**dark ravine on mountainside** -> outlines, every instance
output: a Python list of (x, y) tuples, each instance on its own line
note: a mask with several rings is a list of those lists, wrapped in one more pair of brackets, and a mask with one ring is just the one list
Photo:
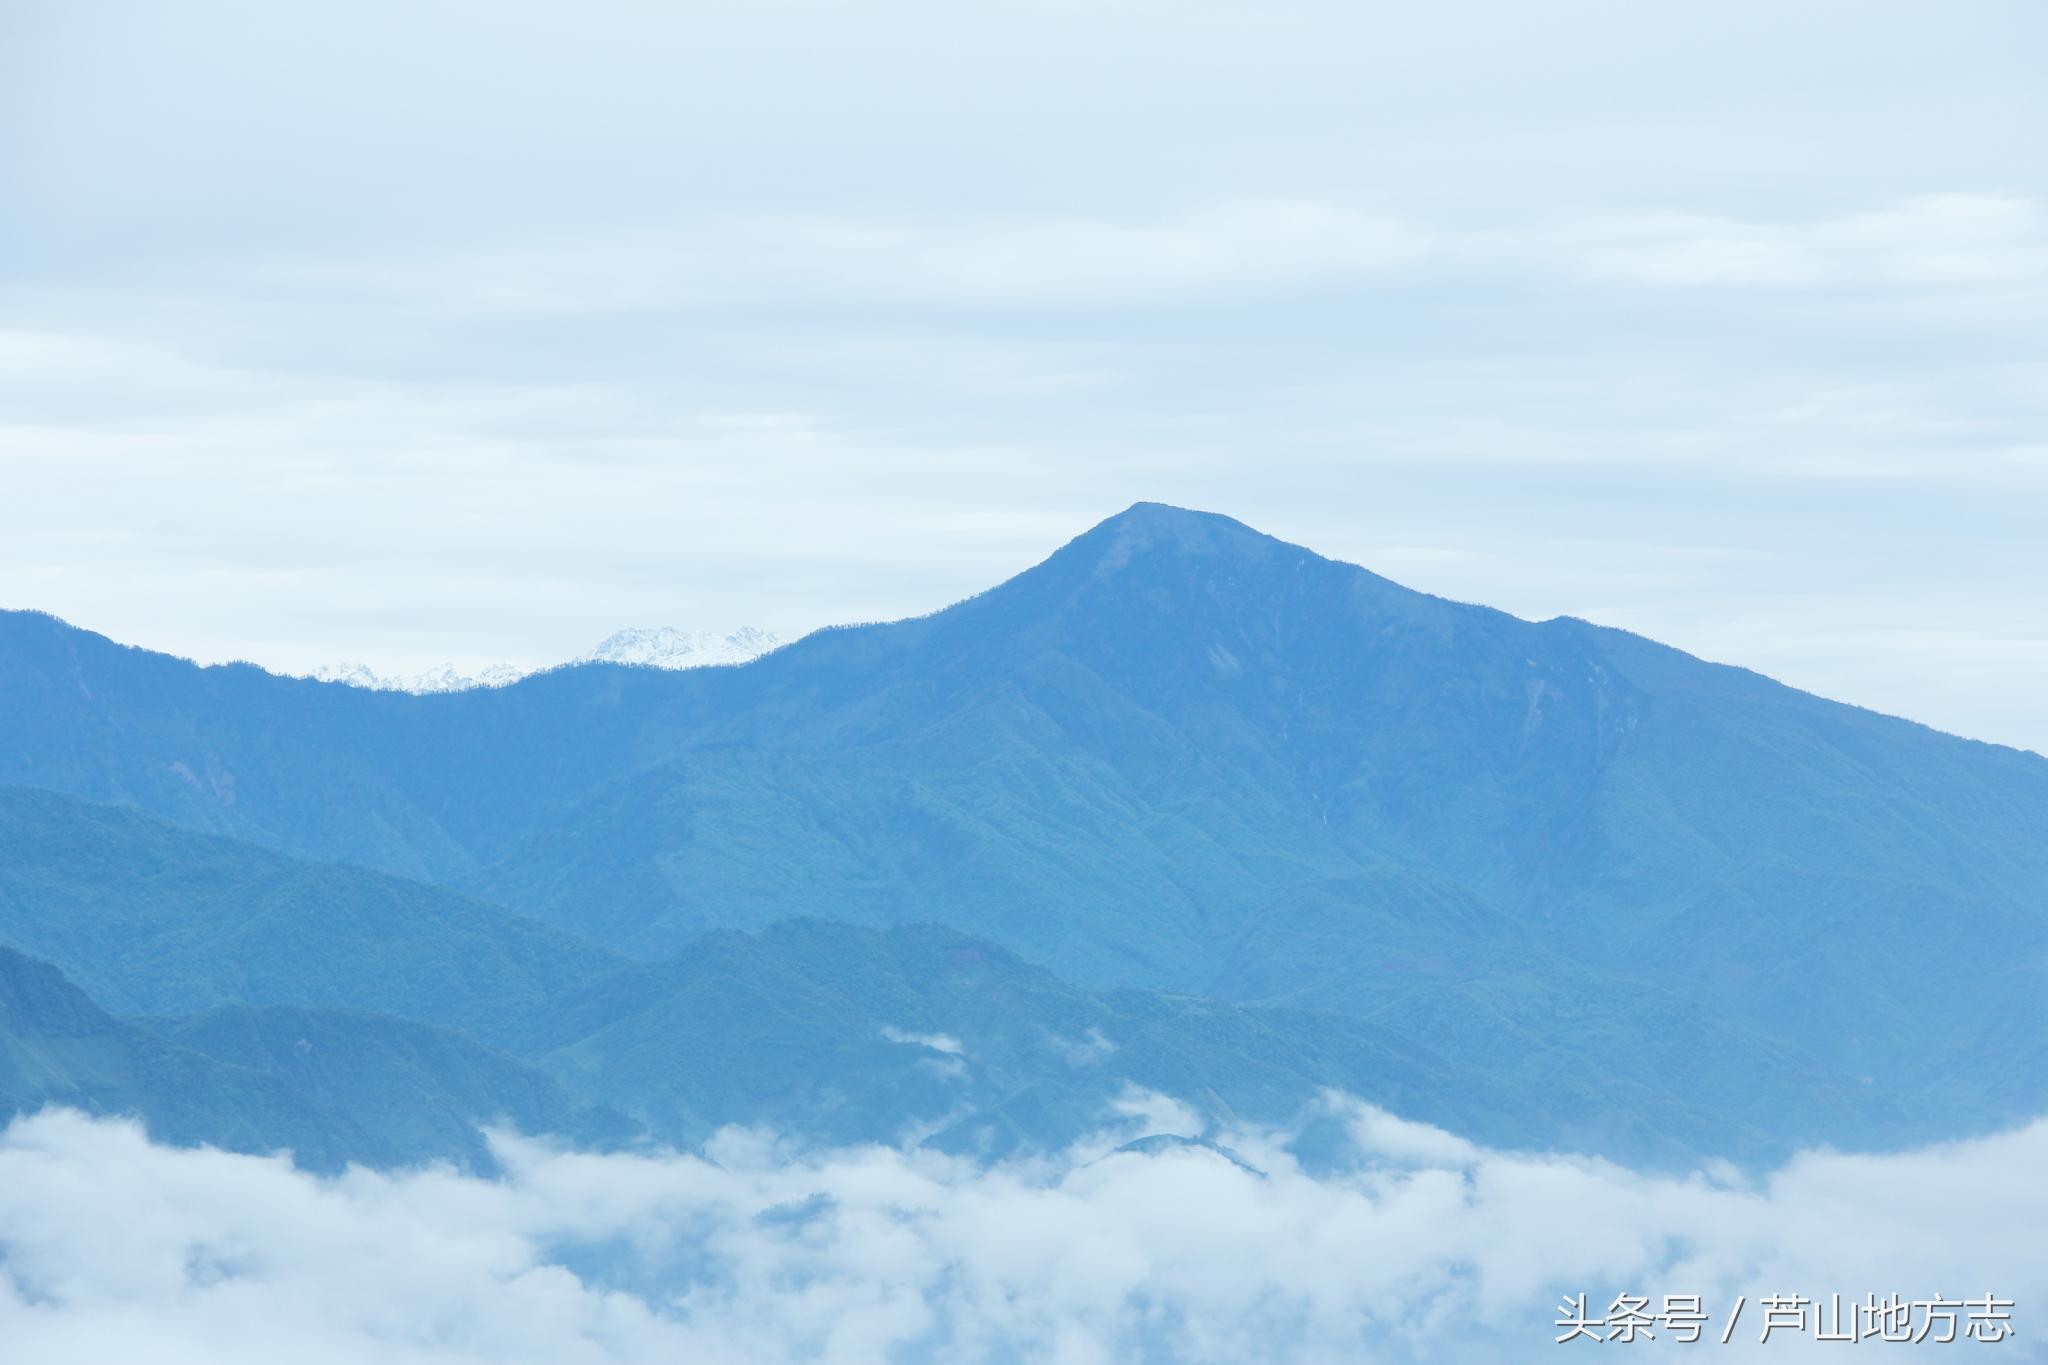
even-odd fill
[[(912, 622), (823, 631), (745, 666), (678, 673), (604, 665), (566, 668), (493, 691), (413, 698), (193, 664), (116, 645), (32, 612), (0, 615), (0, 782), (32, 790), (6, 796), (0, 938), (56, 963), (106, 1004), (156, 1015), (247, 1005), (349, 1007), (464, 1031), (548, 1073), (573, 1097), (675, 1136), (753, 1112), (841, 1135), (878, 1129), (886, 1111), (934, 1122), (971, 1091), (938, 1141), (993, 1144), (1054, 1137), (1072, 1122), (991, 1119), (1097, 1105), (1104, 1091), (1017, 1037), (973, 1040), (970, 1004), (902, 997), (882, 958), (775, 924), (797, 918), (977, 939), (1055, 974), (1017, 997), (1053, 1037), (1096, 1027), (1136, 1081), (1286, 1075), (1284, 1104), (1322, 1084), (1343, 1085), (1498, 1142), (1761, 1155), (1806, 1142), (1889, 1146), (2048, 1110), (2048, 1061), (2004, 1044), (2048, 1023), (2048, 760), (1823, 700), (1617, 631), (1567, 619), (1537, 623), (1424, 595), (1212, 516), (1141, 503), (996, 589)], [(815, 1058), (777, 1073), (778, 1040), (802, 1039), (889, 1070), (872, 1111), (833, 1103)], [(960, 1035), (972, 1075), (963, 1080), (879, 1037), (883, 1026)], [(150, 971), (86, 935), (94, 902), (124, 940), (189, 965)], [(840, 957), (868, 961), (872, 978), (821, 986), (815, 973)], [(1134, 1039), (1199, 1035), (1188, 1055), (1149, 1061)], [(396, 944), (415, 979), (378, 970), (375, 948)], [(1286, 1067), (1258, 1049), (1283, 1036)]]

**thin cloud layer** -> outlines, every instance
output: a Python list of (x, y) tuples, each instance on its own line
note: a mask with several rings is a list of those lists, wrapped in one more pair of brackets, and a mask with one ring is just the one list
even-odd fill
[[(725, 1132), (703, 1154), (587, 1155), (499, 1136), (506, 1177), (491, 1182), (440, 1170), (314, 1178), (282, 1161), (153, 1146), (136, 1126), (57, 1111), (15, 1121), (0, 1138), (0, 1335), (13, 1359), (449, 1365), (474, 1362), (1094, 1361), (1363, 1361), (1564, 1359), (1553, 1340), (1560, 1295), (1700, 1293), (1716, 1333), (1735, 1294), (2013, 1298), (2016, 1334), (1997, 1359), (2042, 1360), (2034, 1309), (2048, 1294), (2048, 1122), (1983, 1140), (1886, 1157), (1807, 1154), (1753, 1183), (1730, 1171), (1659, 1177), (1578, 1158), (1493, 1153), (1334, 1095), (1325, 1117), (1348, 1126), (1355, 1162), (1341, 1174), (1309, 1175), (1288, 1158), (1280, 1134), (1225, 1134), (1243, 1162), (1186, 1142), (1119, 1151), (1130, 1123), (1061, 1155), (987, 1166), (882, 1148), (806, 1151), (765, 1133)], [(1759, 1350), (1755, 1307), (1731, 1345), (1684, 1346), (1718, 1360), (1779, 1360), (1838, 1350), (1780, 1332)]]

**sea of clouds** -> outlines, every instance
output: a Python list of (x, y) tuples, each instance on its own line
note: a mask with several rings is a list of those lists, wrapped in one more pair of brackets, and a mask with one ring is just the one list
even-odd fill
[[(1754, 1307), (1729, 1346), (1714, 1339), (1737, 1293), (2015, 1299), (2012, 1340), (1920, 1348), (1942, 1359), (2048, 1360), (2048, 1120), (1995, 1136), (1891, 1156), (1808, 1153), (1761, 1177), (1717, 1167), (1682, 1175), (1649, 1174), (1582, 1157), (1495, 1152), (1332, 1094), (1321, 1118), (1344, 1125), (1352, 1151), (1342, 1170), (1308, 1173), (1288, 1155), (1284, 1132), (1215, 1134), (1235, 1155), (1172, 1140), (1121, 1151), (1133, 1117), (1168, 1133), (1188, 1116), (1165, 1097), (1136, 1097), (1119, 1128), (1061, 1154), (987, 1165), (928, 1152), (872, 1147), (814, 1150), (759, 1131), (726, 1131), (699, 1153), (587, 1154), (512, 1135), (493, 1136), (505, 1173), (492, 1180), (441, 1168), (314, 1177), (286, 1160), (155, 1145), (138, 1125), (55, 1109), (14, 1121), (0, 1136), (0, 1356), (9, 1361), (251, 1365), (784, 1362), (1561, 1360), (1592, 1352), (1697, 1353), (1718, 1361), (1801, 1359), (1858, 1349), (1780, 1334), (1759, 1348)], [(1705, 1343), (1554, 1343), (1559, 1296), (1583, 1292), (1597, 1310), (1618, 1293), (1701, 1293), (1714, 1317)], [(1913, 1346), (1864, 1344), (1906, 1358)]]

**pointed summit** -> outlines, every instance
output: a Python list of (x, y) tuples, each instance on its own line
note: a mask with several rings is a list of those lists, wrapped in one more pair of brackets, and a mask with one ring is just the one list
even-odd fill
[(1109, 528), (1117, 528), (1120, 532), (1142, 534), (1159, 538), (1186, 541), (1219, 535), (1268, 540), (1273, 539), (1228, 515), (1153, 501), (1140, 501), (1099, 523), (1089, 534)]
[(1034, 566), (975, 601), (999, 600), (1013, 609), (1073, 609), (1091, 601), (1103, 606), (1110, 597), (1138, 610), (1161, 609), (1227, 583), (1248, 587), (1305, 572), (1339, 569), (1346, 574), (1364, 572), (1350, 565), (1339, 566), (1305, 549), (1265, 534), (1228, 516), (1153, 502), (1138, 502), (1089, 529)]
[(1117, 567), (1142, 551), (1169, 551), (1177, 557), (1244, 556), (1260, 558), (1279, 552), (1319, 559), (1310, 551), (1279, 540), (1225, 515), (1143, 500), (1101, 522), (1071, 542), (1047, 562), (1056, 562), (1075, 550), (1105, 561), (1107, 567)]
[(1347, 627), (1392, 611), (1404, 614), (1431, 600), (1349, 563), (1331, 560), (1221, 514), (1140, 501), (1084, 532), (1039, 564), (940, 617), (1017, 634), (1052, 627), (1088, 654), (1148, 652), (1155, 663), (1175, 668), (1214, 649), (1233, 658), (1254, 636), (1270, 645), (1277, 636)]

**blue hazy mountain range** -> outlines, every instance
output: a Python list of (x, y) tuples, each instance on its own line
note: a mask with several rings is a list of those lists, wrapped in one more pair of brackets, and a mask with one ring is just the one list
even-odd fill
[(260, 1152), (288, 1148), (309, 1168), (330, 1168), (352, 1161), (386, 1166), (440, 1156), (482, 1170), (491, 1166), (480, 1125), (507, 1124), (601, 1147), (639, 1131), (621, 1114), (578, 1102), (546, 1073), (451, 1031), (353, 1011), (231, 1006), (189, 1018), (159, 1021), (123, 1020), (108, 1014), (50, 965), (0, 946), (0, 1114), (9, 1115), (59, 1103), (97, 1113), (140, 1115), (161, 1140)]
[[(52, 964), (152, 1044), (274, 1079), (291, 1008), (319, 1011), (323, 1038), (404, 1026), (549, 1082), (558, 1122), (616, 1136), (619, 1120), (682, 1141), (719, 1122), (758, 1117), (838, 1137), (920, 1133), (965, 1148), (1057, 1140), (1130, 1081), (1263, 1116), (1332, 1084), (1498, 1144), (1574, 1145), (1619, 1153), (1768, 1155), (1807, 1141), (1881, 1145), (1958, 1134), (2048, 1110), (2048, 760), (1827, 701), (1619, 632), (1568, 619), (1537, 623), (1424, 595), (1214, 516), (1141, 503), (999, 587), (923, 619), (821, 632), (745, 666), (680, 673), (607, 665), (568, 667), (493, 691), (415, 697), (208, 667), (121, 646), (33, 612), (0, 615), (0, 781), (21, 789), (0, 802), (0, 938)], [(437, 1096), (469, 1063), (384, 1039)], [(382, 1081), (365, 1074), (292, 1090), (320, 1103)], [(432, 1112), (471, 1115), (496, 1092), (480, 1083)], [(893, 1040), (886, 1032), (950, 1039), (957, 1053)], [(411, 1150), (447, 1145), (422, 1118)]]
[[(731, 1122), (762, 1122), (836, 1141), (896, 1140), (909, 1131), (942, 1148), (993, 1155), (1069, 1141), (1094, 1130), (1129, 1085), (1190, 1097), (1215, 1116), (1289, 1122), (1325, 1087), (1372, 1095), (1405, 1113), (1503, 1144), (1536, 1141), (1674, 1160), (1701, 1148), (1742, 1154), (1774, 1150), (1773, 1116), (1735, 1095), (1690, 1094), (1655, 1077), (1622, 1082), (1574, 1073), (1561, 1054), (1445, 1055), (1430, 1042), (1365, 1018), (1132, 989), (1085, 991), (989, 942), (929, 923), (882, 930), (816, 920), (787, 920), (757, 934), (713, 930), (668, 960), (637, 964), (532, 921), (435, 888), (341, 865), (311, 865), (242, 842), (179, 830), (143, 815), (29, 789), (0, 789), (0, 939), (39, 955), (10, 959), (65, 1007), (17, 1005), (0, 1015), (16, 1048), (74, 1016), (94, 1019), (95, 1053), (177, 1058), (176, 1083), (137, 1088), (165, 1066), (131, 1062), (109, 1069), (64, 1052), (0, 1092), (12, 1110), (51, 1100), (149, 1116), (167, 1135), (256, 1149), (290, 1145), (313, 1164), (450, 1157), (485, 1164), (475, 1126), (496, 1120), (600, 1143), (645, 1136), (688, 1144)], [(1857, 1098), (1824, 1076), (1810, 1076), (1803, 1123), (1810, 1129)], [(1903, 1133), (1896, 1111), (1873, 1121)], [(1753, 1058), (1757, 1042), (1724, 1044)]]

